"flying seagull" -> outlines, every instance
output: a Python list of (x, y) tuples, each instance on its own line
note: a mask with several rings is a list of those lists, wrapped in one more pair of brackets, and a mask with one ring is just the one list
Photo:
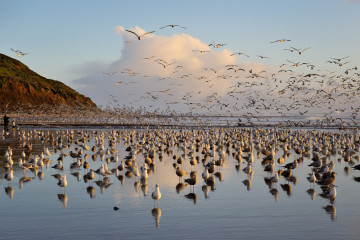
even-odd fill
[(270, 43), (283, 42), (287, 41), (291, 41), (292, 40), (285, 39), (281, 39), (279, 40), (278, 40), (270, 42)]
[(19, 50), (15, 50), (11, 48), (12, 51), (16, 53), (18, 57), (21, 57), (28, 54), (29, 53), (23, 53), (23, 52)]
[(184, 29), (185, 29), (187, 28), (179, 25), (166, 25), (166, 26), (159, 28), (162, 29), (168, 27), (172, 27), (172, 28), (176, 27), (180, 27)]
[(106, 73), (108, 72), (103, 72), (103, 73), (108, 75), (111, 76), (116, 73), (118, 72), (116, 71), (117, 72)]
[(128, 30), (125, 31), (132, 33), (137, 36), (138, 40), (140, 40), (146, 35), (154, 32), (156, 31), (147, 32), (143, 34), (140, 36), (136, 33), (132, 31)]

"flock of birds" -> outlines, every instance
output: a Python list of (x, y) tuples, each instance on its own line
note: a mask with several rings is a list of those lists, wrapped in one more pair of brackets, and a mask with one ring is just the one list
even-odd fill
[[(301, 60), (302, 56), (310, 53), (312, 47), (299, 48), (288, 45), (293, 41), (289, 39), (280, 39), (270, 42), (270, 47), (291, 52), (281, 65), (268, 68), (270, 56), (254, 55), (260, 65), (251, 67), (244, 59), (251, 59), (251, 55), (243, 52), (232, 52), (231, 56), (238, 55), (243, 63), (220, 66), (216, 68), (205, 66), (198, 72), (192, 72), (172, 59), (164, 59), (156, 56), (156, 48), (152, 56), (145, 56), (139, 60), (139, 65), (147, 64), (144, 69), (140, 69), (135, 66), (126, 66), (122, 69), (114, 69), (110, 72), (102, 72), (109, 76), (117, 79), (115, 86), (122, 85), (121, 94), (129, 94), (128, 102), (115, 94), (111, 96), (113, 100), (107, 104), (113, 108), (132, 108), (137, 109), (141, 106), (146, 106), (146, 109), (165, 114), (169, 112), (180, 115), (186, 107), (188, 113), (197, 114), (215, 114), (235, 116), (245, 116), (249, 119), (253, 118), (266, 119), (266, 116), (274, 116), (292, 115), (308, 117), (314, 116), (321, 117), (316, 124), (320, 126), (331, 125), (354, 126), (359, 124), (357, 120), (360, 109), (357, 104), (360, 90), (359, 72), (357, 66), (351, 65), (350, 56), (325, 59), (321, 66), (328, 66), (330, 69), (323, 69), (310, 62)], [(200, 55), (211, 54), (229, 44), (212, 42), (204, 49), (191, 49)], [(140, 87), (136, 84), (142, 84), (151, 78), (154, 82), (144, 93), (138, 93)], [(131, 34), (135, 35), (138, 40), (146, 41), (146, 36), (156, 31), (146, 32), (142, 34), (129, 30), (124, 30)], [(156, 81), (156, 76), (147, 73), (145, 69), (153, 69), (158, 67), (160, 77)], [(174, 27), (187, 29), (179, 25), (167, 25), (159, 29)], [(224, 86), (228, 86), (226, 92), (218, 89)], [(193, 86), (189, 92), (189, 83)], [(132, 97), (136, 94), (137, 98)]]
[[(234, 164), (236, 170), (243, 173), (246, 179), (241, 182), (251, 191), (251, 183), (254, 177), (255, 164), (261, 165), (265, 174), (264, 181), (277, 202), (279, 194), (278, 184), (289, 197), (292, 193), (292, 188), (300, 181), (309, 181), (310, 187), (307, 192), (314, 201), (317, 189), (321, 191), (320, 196), (329, 199), (330, 204), (323, 208), (335, 219), (336, 214), (335, 201), (336, 195), (336, 164), (345, 164), (344, 171), (349, 173), (351, 169), (360, 170), (359, 158), (360, 144), (360, 134), (325, 131), (314, 131), (285, 129), (241, 128), (173, 129), (158, 128), (160, 129), (109, 130), (18, 130), (11, 136), (3, 133), (2, 141), (11, 138), (17, 139), (13, 149), (9, 146), (3, 155), (4, 179), (8, 184), (4, 190), (11, 199), (14, 195), (12, 184), (15, 171), (24, 171), (19, 180), (19, 188), (29, 183), (37, 176), (41, 181), (48, 170), (57, 181), (57, 185), (64, 190), (57, 196), (66, 208), (67, 196), (65, 188), (69, 186), (66, 172), (87, 184), (86, 190), (92, 199), (95, 195), (94, 181), (102, 193), (111, 186), (114, 178), (124, 184), (126, 178), (135, 178), (134, 186), (136, 191), (141, 187), (143, 194), (147, 197), (148, 183), (155, 171), (156, 165), (172, 162), (173, 176), (179, 179), (176, 189), (177, 194), (190, 185), (190, 192), (184, 196), (197, 203), (196, 187), (200, 184), (205, 197), (209, 199), (209, 190), (215, 191), (215, 185), (224, 178), (222, 168)], [(151, 196), (154, 201), (153, 215), (158, 226), (161, 213), (158, 202), (161, 198), (160, 185), (158, 181)], [(302, 165), (308, 170), (308, 177), (301, 179), (296, 178), (297, 168)], [(27, 171), (33, 171), (34, 177), (25, 176)], [(360, 177), (352, 177), (355, 181), (360, 182)], [(113, 210), (120, 210), (116, 205)]]
[[(247, 124), (252, 125), (256, 122), (269, 122), (272, 116), (287, 116), (304, 117), (300, 122), (287, 121), (287, 126), (306, 126), (319, 127), (334, 126), (342, 128), (359, 126), (358, 116), (360, 109), (358, 105), (360, 85), (358, 67), (351, 64), (350, 56), (328, 58), (323, 61), (322, 66), (328, 66), (328, 69), (322, 69), (312, 62), (302, 60), (303, 56), (311, 53), (312, 47), (301, 48), (290, 46), (293, 41), (285, 38), (268, 42), (270, 47), (289, 52), (289, 56), (285, 58), (283, 63), (278, 66), (269, 67), (269, 60), (272, 56), (254, 55), (238, 51), (231, 52), (230, 56), (237, 56), (243, 63), (215, 67), (205, 65), (201, 71), (195, 72), (187, 69), (173, 59), (164, 59), (156, 56), (157, 49), (153, 49), (153, 55), (139, 58), (139, 66), (147, 65), (144, 70), (135, 66), (126, 66), (122, 69), (111, 69), (102, 73), (116, 80), (114, 87), (121, 89), (119, 95), (114, 94), (110, 95), (111, 99), (105, 109), (119, 116), (123, 114), (143, 116), (149, 119), (150, 115), (179, 116), (195, 116), (210, 115), (233, 116), (245, 119)], [(205, 49), (192, 49), (191, 51), (200, 55), (210, 54), (231, 44), (211, 41)], [(125, 32), (133, 35), (141, 42), (146, 41), (147, 36), (156, 31), (140, 33), (126, 28)], [(182, 25), (170, 24), (159, 28), (163, 29), (167, 28), (188, 29)], [(143, 94), (140, 86), (148, 81), (153, 81)], [(154, 75), (147, 73), (146, 69), (157, 69), (161, 74)], [(10, 48), (19, 57), (27, 55), (21, 51)], [(259, 66), (255, 65), (251, 67), (251, 62), (259, 62)], [(127, 101), (122, 97), (127, 94)], [(189, 92), (189, 83), (192, 87)], [(126, 44), (132, 44), (131, 40)], [(226, 90), (220, 89), (226, 86)]]

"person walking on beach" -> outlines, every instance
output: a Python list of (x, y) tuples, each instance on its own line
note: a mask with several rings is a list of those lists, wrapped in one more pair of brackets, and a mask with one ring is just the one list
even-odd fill
[(4, 122), (4, 130), (7, 131), (8, 131), (9, 119), (9, 117), (5, 114), (3, 118)]

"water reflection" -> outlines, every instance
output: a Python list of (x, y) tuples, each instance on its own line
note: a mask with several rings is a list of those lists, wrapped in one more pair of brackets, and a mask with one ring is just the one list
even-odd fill
[(14, 195), (14, 190), (12, 186), (7, 186), (9, 187), (5, 187), (5, 192), (7, 196), (11, 199), (13, 199)]
[(184, 183), (178, 183), (176, 186), (176, 191), (178, 194), (184, 189), (186, 189), (184, 188), (188, 185)]
[(68, 208), (67, 207), (67, 204), (68, 198), (66, 194), (57, 194), (58, 199), (59, 199), (62, 204), (64, 209)]
[(153, 217), (154, 217), (155, 221), (155, 223), (156, 227), (160, 227), (159, 226), (161, 215), (162, 213), (160, 208), (159, 207), (157, 208), (152, 208), (151, 212)]
[(86, 189), (88, 194), (89, 194), (89, 195), (92, 200), (95, 196), (95, 188), (92, 186), (88, 186), (90, 187), (86, 187), (88, 188)]
[(323, 209), (327, 212), (325, 213), (330, 214), (330, 216), (331, 220), (335, 220), (336, 216), (336, 207), (332, 205), (326, 205), (328, 206), (324, 206)]
[(19, 179), (19, 188), (21, 189), (23, 188), (25, 183), (27, 183), (31, 182), (34, 178), (35, 177), (31, 177), (23, 176), (23, 177)]
[(291, 194), (291, 189), (292, 191), (291, 186), (292, 185), (286, 184), (280, 184), (281, 187), (284, 192), (286, 192), (286, 193), (290, 198)]
[(204, 194), (205, 199), (209, 198), (209, 186), (207, 185), (203, 185), (202, 188), (202, 190)]
[(134, 188), (136, 192), (137, 194), (139, 190), (139, 189), (141, 185), (142, 184), (138, 181), (134, 182)]
[(316, 190), (313, 188), (311, 188), (306, 191), (309, 195), (311, 198), (311, 200), (314, 200), (316, 194)]
[(111, 186), (113, 184), (111, 183), (110, 182), (110, 178), (108, 177), (104, 177), (104, 179), (102, 180), (95, 181), (95, 184), (100, 187), (101, 194), (104, 194), (105, 190)]
[(192, 200), (195, 205), (197, 202), (197, 195), (195, 193), (191, 192), (187, 194), (184, 196), (188, 199)]
[(80, 182), (82, 178), (82, 176), (80, 172), (73, 172), (70, 174), (76, 178), (78, 182)]
[(275, 201), (279, 201), (278, 200), (279, 191), (275, 188), (274, 188), (270, 189), (271, 196), (272, 195), (273, 195), (275, 200)]
[(43, 180), (44, 178), (44, 172), (42, 171), (40, 172), (38, 172), (37, 176), (39, 180)]
[[(291, 188), (296, 185), (310, 184), (310, 189), (301, 193), (310, 196), (311, 200), (315, 200), (316, 192), (320, 186), (324, 186), (322, 196), (329, 200), (329, 205), (323, 208), (331, 215), (331, 220), (336, 218), (336, 210), (334, 204), (336, 193), (331, 193), (331, 186), (335, 181), (335, 170), (345, 171), (340, 177), (349, 176), (353, 181), (360, 182), (360, 177), (353, 176), (354, 172), (351, 167), (358, 161), (357, 156), (343, 157), (350, 148), (354, 148), (351, 152), (356, 150), (354, 141), (350, 136), (346, 137), (339, 135), (318, 135), (305, 131), (286, 131), (270, 129), (266, 130), (253, 129), (249, 131), (245, 130), (211, 130), (206, 133), (184, 130), (163, 130), (99, 132), (88, 137), (97, 148), (93, 153), (84, 149), (83, 159), (87, 160), (80, 166), (77, 159), (71, 159), (68, 151), (80, 152), (80, 148), (74, 144), (76, 136), (69, 131), (60, 132), (56, 138), (59, 143), (56, 148), (49, 148), (52, 154), (51, 159), (47, 158), (40, 157), (42, 152), (34, 152), (36, 147), (43, 151), (46, 141), (40, 144), (33, 144), (34, 150), (26, 154), (25, 166), (44, 163), (43, 168), (41, 166), (24, 169), (14, 166), (15, 178), (19, 178), (19, 189), (36, 178), (40, 180), (53, 177), (59, 181), (65, 173), (70, 173), (74, 178), (69, 179), (69, 184), (84, 181), (87, 193), (91, 199), (95, 197), (95, 190), (93, 182), (99, 187), (102, 195), (112, 184), (127, 185), (122, 190), (129, 189), (141, 194), (123, 194), (128, 198), (148, 195), (148, 184), (154, 184), (159, 181), (172, 189), (175, 184), (175, 191), (166, 192), (176, 196), (181, 192), (183, 196), (183, 201), (191, 200), (194, 204), (198, 204), (196, 190), (200, 185), (205, 199), (209, 199), (209, 191), (214, 192), (211, 199), (216, 199), (215, 187), (227, 189), (227, 181), (233, 177), (241, 177), (242, 183), (248, 191), (256, 191), (260, 189), (258, 183), (266, 184), (264, 194), (271, 194), (277, 202), (280, 188), (295, 200), (297, 187)], [(14, 196), (14, 190), (11, 185), (14, 177), (9, 175), (12, 171), (10, 161), (5, 169), (3, 182), (10, 186), (5, 188), (5, 193), (11, 200)], [(334, 146), (336, 155), (342, 161), (332, 163), (331, 157), (323, 148), (336, 142), (347, 142), (346, 147), (338, 147)], [(131, 147), (128, 157), (118, 162), (117, 157), (111, 153), (111, 147), (117, 147), (120, 151), (125, 145)], [(309, 155), (305, 153), (306, 149), (297, 145), (306, 144), (309, 138), (317, 142), (313, 147), (318, 149), (311, 150)], [(158, 227), (161, 214), (160, 208), (155, 208), (156, 199), (152, 196), (154, 203), (152, 214)], [(57, 195), (65, 209), (67, 206), (67, 197), (65, 193)], [(276, 157), (270, 154), (264, 155), (261, 149), (270, 150), (275, 144)], [(317, 180), (307, 180), (305, 175), (310, 171), (315, 173)], [(95, 172), (101, 163), (112, 170), (101, 173), (101, 168)], [(45, 169), (51, 162), (52, 158), (56, 163), (51, 169)], [(113, 141), (114, 136), (123, 141), (123, 145)], [(35, 181), (30, 186), (38, 186), (45, 182)], [(197, 172), (201, 173), (204, 181), (197, 179)], [(306, 161), (314, 161), (308, 169)], [(285, 184), (278, 183), (280, 175)], [(98, 174), (99, 180), (94, 182), (95, 174)], [(82, 131), (78, 131), (80, 136), (85, 136)], [(216, 186), (216, 181), (223, 182)], [(43, 174), (49, 170), (51, 174)], [(188, 191), (183, 190), (189, 185)], [(63, 148), (58, 146), (62, 142)], [(72, 143), (68, 142), (71, 137)], [(292, 150), (291, 147), (298, 149)], [(341, 165), (332, 166), (341, 163)]]
[(246, 186), (248, 192), (249, 191), (251, 190), (251, 180), (250, 179), (246, 179), (241, 182)]

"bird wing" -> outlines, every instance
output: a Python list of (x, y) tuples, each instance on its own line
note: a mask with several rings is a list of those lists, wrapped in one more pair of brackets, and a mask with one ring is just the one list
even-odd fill
[(152, 32), (147, 32), (142, 35), (141, 37), (146, 36), (144, 35), (150, 34), (156, 31), (150, 31)]
[(139, 35), (136, 33), (130, 30), (125, 30), (128, 32), (132, 33), (138, 37), (139, 39)]

